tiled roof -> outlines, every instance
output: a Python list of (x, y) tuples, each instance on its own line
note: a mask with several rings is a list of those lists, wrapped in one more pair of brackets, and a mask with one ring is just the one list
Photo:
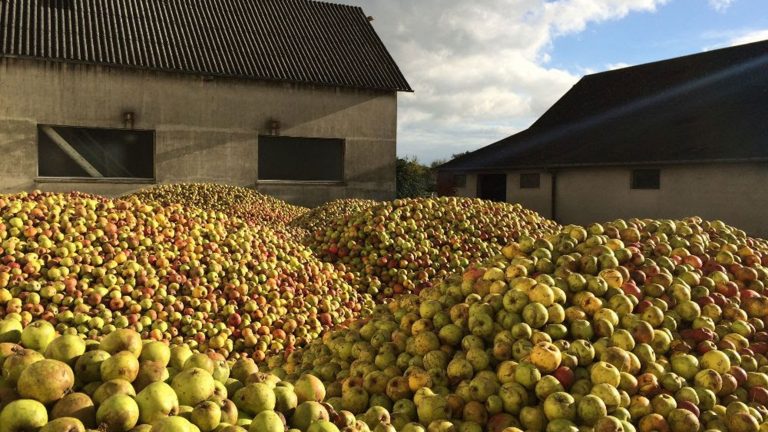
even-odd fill
[(585, 76), (527, 130), (451, 161), (440, 167), (446, 170), (500, 170), (517, 168), (644, 164), (687, 163), (724, 161), (768, 161), (768, 46), (768, 41), (754, 43), (722, 49)]
[(249, 79), (282, 81), (379, 90), (411, 91), (410, 87), (361, 8), (306, 0), (0, 0), (0, 56), (14, 56), (50, 60)]

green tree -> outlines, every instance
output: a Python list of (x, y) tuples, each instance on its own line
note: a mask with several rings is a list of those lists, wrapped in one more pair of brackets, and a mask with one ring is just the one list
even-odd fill
[(425, 197), (432, 196), (435, 191), (435, 180), (433, 170), (429, 167), (420, 163), (415, 157), (397, 158), (396, 173), (396, 180), (397, 198), (404, 198)]
[(448, 159), (437, 159), (427, 166), (419, 162), (416, 157), (397, 158), (397, 172), (396, 177), (397, 187), (397, 198), (429, 197), (437, 194), (437, 185), (438, 167), (443, 164), (451, 160), (469, 153), (469, 150), (465, 152), (454, 154)]
[(463, 156), (472, 153), (469, 151), (463, 151), (463, 152), (452, 154), (451, 158), (448, 160), (452, 160)]

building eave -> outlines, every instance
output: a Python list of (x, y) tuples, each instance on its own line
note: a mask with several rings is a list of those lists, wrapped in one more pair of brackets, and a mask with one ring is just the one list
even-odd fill
[(687, 160), (680, 160), (629, 162), (582, 163), (566, 164), (542, 164), (520, 165), (512, 165), (482, 168), (483, 167), (455, 167), (439, 168), (438, 171), (443, 172), (468, 173), (500, 172), (534, 170), (542, 170), (594, 168), (635, 167), (687, 165), (703, 165), (726, 164), (755, 163), (768, 163), (768, 158), (759, 157), (755, 158), (720, 159), (700, 160), (693, 159)]

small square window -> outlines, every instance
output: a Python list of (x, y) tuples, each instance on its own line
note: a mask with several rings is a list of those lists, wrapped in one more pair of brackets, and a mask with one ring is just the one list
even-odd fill
[(459, 187), (461, 188), (466, 187), (467, 179), (467, 178), (466, 174), (455, 174), (453, 177), (453, 186), (455, 187)]
[(540, 188), (540, 173), (524, 173), (520, 175), (520, 189), (536, 189)]
[(637, 169), (632, 171), (631, 180), (631, 189), (660, 189), (660, 169)]

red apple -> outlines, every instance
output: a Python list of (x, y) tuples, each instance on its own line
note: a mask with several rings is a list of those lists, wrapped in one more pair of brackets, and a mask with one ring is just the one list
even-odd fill
[(574, 373), (569, 367), (565, 366), (560, 366), (551, 374), (557, 379), (566, 390), (570, 388), (574, 381)]

